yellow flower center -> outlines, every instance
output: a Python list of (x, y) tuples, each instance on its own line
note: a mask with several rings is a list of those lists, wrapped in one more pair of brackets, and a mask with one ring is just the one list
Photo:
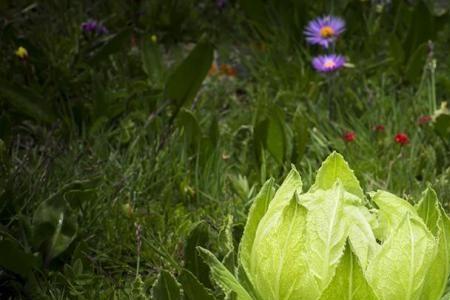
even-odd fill
[(327, 68), (332, 68), (336, 66), (336, 64), (333, 60), (329, 59), (324, 62), (324, 67)]
[(333, 37), (335, 33), (334, 29), (330, 26), (325, 26), (320, 29), (320, 35), (324, 38), (328, 38)]

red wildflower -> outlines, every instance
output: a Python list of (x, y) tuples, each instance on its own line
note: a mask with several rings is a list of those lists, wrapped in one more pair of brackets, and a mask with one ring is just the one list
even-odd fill
[(409, 143), (409, 138), (406, 133), (397, 133), (394, 138), (395, 142), (403, 146)]
[(417, 122), (419, 125), (423, 125), (430, 122), (432, 119), (433, 118), (429, 115), (424, 115), (420, 117)]
[(220, 67), (220, 72), (224, 75), (231, 77), (235, 77), (237, 74), (237, 69), (232, 66), (228, 64), (222, 64)]
[(352, 131), (348, 131), (350, 132), (346, 132), (343, 136), (344, 141), (347, 142), (352, 142), (356, 140), (356, 133)]
[(375, 128), (373, 130), (378, 133), (384, 132), (385, 130), (385, 126), (380, 124), (373, 127)]

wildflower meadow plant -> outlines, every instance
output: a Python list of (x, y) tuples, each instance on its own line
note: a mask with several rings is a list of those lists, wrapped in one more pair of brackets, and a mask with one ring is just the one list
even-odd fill
[(407, 145), (409, 142), (409, 138), (407, 134), (405, 133), (399, 132), (401, 133), (397, 133), (394, 138), (395, 142), (402, 146)]
[(21, 46), (15, 51), (15, 55), (21, 60), (25, 60), (27, 59), (29, 54), (28, 53), (27, 49)]
[(345, 30), (345, 22), (341, 18), (333, 16), (323, 16), (325, 17), (320, 17), (309, 22), (304, 32), (307, 42), (313, 45), (317, 44), (325, 48), (329, 48)]
[(103, 24), (95, 20), (91, 19), (87, 20), (89, 21), (84, 22), (81, 24), (81, 28), (85, 33), (101, 35), (108, 34), (109, 31), (108, 30)]
[(343, 138), (345, 142), (353, 142), (355, 141), (357, 136), (355, 132), (351, 131), (344, 133)]
[(322, 55), (318, 56), (313, 59), (312, 64), (315, 70), (322, 73), (329, 73), (334, 72), (344, 67), (346, 60), (344, 59), (346, 58), (341, 55), (334, 54), (331, 54), (327, 55)]
[[(319, 45), (328, 51), (331, 47), (334, 51), (334, 44), (339, 36), (345, 31), (345, 23), (343, 19), (329, 15), (327, 16), (317, 18), (309, 22), (304, 31), (307, 43), (314, 45)], [(314, 57), (312, 63), (313, 68), (318, 72), (322, 74), (327, 74), (328, 92), (327, 96), (328, 100), (329, 117), (332, 121), (335, 117), (334, 109), (335, 111), (333, 99), (334, 99), (333, 81), (329, 76), (345, 66), (346, 60), (344, 56), (327, 52), (327, 54)]]
[(277, 190), (273, 180), (267, 181), (253, 201), (239, 247), (239, 266), (236, 276), (210, 252), (202, 247), (198, 249), (211, 268), (212, 277), (227, 294), (232, 290), (240, 300), (345, 300), (349, 299), (368, 300), (404, 300), (421, 299), (440, 300), (445, 291), (450, 268), (450, 220), (432, 189), (428, 188), (415, 206), (395, 195), (382, 190), (368, 193), (372, 201), (369, 202), (356, 177), (341, 155), (333, 152), (322, 165), (317, 174), (315, 182), (307, 192), (303, 192), (301, 177), (294, 167)]

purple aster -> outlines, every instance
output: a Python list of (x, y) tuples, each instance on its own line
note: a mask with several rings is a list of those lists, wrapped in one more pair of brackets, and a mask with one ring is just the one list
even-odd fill
[(345, 58), (341, 55), (334, 54), (331, 54), (327, 55), (320, 55), (314, 58), (312, 62), (312, 64), (315, 70), (322, 73), (328, 73), (336, 71), (342, 68), (346, 62)]
[(304, 32), (306, 36), (307, 42), (311, 44), (318, 44), (324, 47), (324, 48), (328, 48), (330, 44), (334, 43), (339, 36), (345, 29), (345, 22), (340, 18), (332, 16), (323, 16), (309, 22)]
[(81, 29), (85, 32), (90, 33), (96, 31), (97, 25), (98, 24), (97, 21), (91, 19), (87, 21), (82, 23), (81, 25)]
[(216, 0), (216, 4), (218, 8), (223, 9), (227, 3), (227, 0)]
[(82, 23), (81, 25), (81, 29), (86, 33), (95, 33), (99, 35), (106, 34), (108, 33), (108, 31), (106, 27), (102, 24), (98, 22), (95, 20), (90, 19), (87, 21)]

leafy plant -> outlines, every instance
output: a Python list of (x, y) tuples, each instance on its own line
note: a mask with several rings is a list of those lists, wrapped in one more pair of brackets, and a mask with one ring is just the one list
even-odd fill
[(369, 192), (372, 201), (368, 201), (353, 172), (340, 154), (332, 153), (319, 169), (315, 182), (306, 194), (302, 192), (302, 182), (299, 174), (294, 167), (276, 193), (273, 180), (267, 181), (255, 199), (249, 214), (239, 250), (239, 266), (236, 276), (206, 249), (198, 247), (211, 269), (212, 278), (228, 293), (235, 292), (239, 299), (370, 299), (390, 300), (397, 299), (439, 299), (444, 293), (449, 272), (450, 252), (450, 220), (441, 206), (434, 191), (430, 188), (425, 191), (421, 200), (416, 206), (386, 191)]

